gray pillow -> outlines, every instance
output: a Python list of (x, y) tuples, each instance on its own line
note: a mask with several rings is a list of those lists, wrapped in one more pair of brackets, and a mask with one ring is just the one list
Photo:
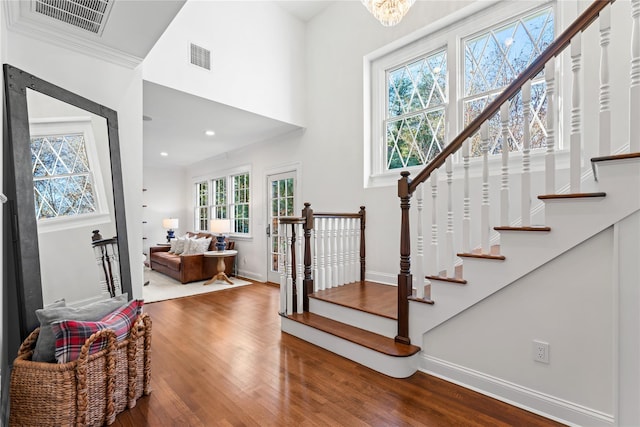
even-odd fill
[(93, 321), (97, 321), (113, 311), (121, 307), (127, 303), (129, 294), (125, 293), (119, 296), (105, 300), (99, 301), (80, 307), (70, 307), (50, 306), (36, 310), (36, 315), (40, 323), (40, 331), (36, 343), (32, 359), (33, 361), (46, 362), (55, 362), (55, 336), (52, 330), (52, 323), (57, 321), (66, 320)]

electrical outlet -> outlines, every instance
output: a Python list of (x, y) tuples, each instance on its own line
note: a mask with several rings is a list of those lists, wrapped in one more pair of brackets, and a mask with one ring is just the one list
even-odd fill
[(543, 342), (538, 340), (534, 340), (532, 344), (533, 352), (533, 360), (538, 362), (545, 363), (549, 364), (549, 343)]

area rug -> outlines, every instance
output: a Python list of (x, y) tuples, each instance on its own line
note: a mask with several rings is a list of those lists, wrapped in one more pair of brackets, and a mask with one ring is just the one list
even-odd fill
[(217, 281), (209, 285), (203, 285), (206, 280), (184, 284), (165, 275), (149, 269), (145, 269), (144, 276), (145, 284), (148, 280), (149, 283), (143, 287), (143, 298), (145, 303), (149, 303), (201, 294), (223, 290), (251, 284), (251, 282), (234, 277), (229, 278), (235, 284), (231, 285), (224, 282)]

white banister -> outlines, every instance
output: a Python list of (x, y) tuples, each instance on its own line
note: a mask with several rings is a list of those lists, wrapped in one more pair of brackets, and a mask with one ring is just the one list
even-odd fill
[(640, 60), (640, 0), (631, 0), (632, 14), (632, 29), (631, 52), (631, 70), (630, 74), (631, 78), (630, 89), (630, 129), (629, 136), (630, 140), (629, 144), (630, 148), (630, 152), (640, 152)]
[(546, 125), (547, 131), (545, 161), (545, 190), (546, 194), (555, 194), (555, 134), (557, 113), (555, 107), (556, 103), (555, 96), (555, 58), (553, 58), (545, 65), (545, 78), (547, 97), (547, 112)]
[(469, 177), (470, 155), (470, 140), (466, 139), (463, 144), (462, 150), (464, 174), (464, 192), (463, 209), (462, 232), (462, 253), (471, 253), (471, 230), (470, 207), (470, 188)]
[(488, 162), (489, 140), (489, 126), (488, 122), (484, 122), (481, 126), (481, 148), (483, 159), (482, 186), (481, 222), (481, 243), (482, 253), (486, 254), (490, 254), (490, 235), (489, 231), (490, 223), (489, 216), (490, 212), (489, 197), (489, 173)]
[(292, 272), (291, 249), (292, 238), (289, 234), (288, 226), (287, 228), (285, 224), (286, 229), (285, 234), (286, 245), (285, 252), (285, 275), (286, 279), (285, 281), (286, 297), (287, 305), (286, 314), (289, 315), (293, 314), (293, 285)]
[(530, 148), (531, 98), (531, 82), (529, 79), (524, 85), (522, 89), (523, 115), (523, 136), (522, 159), (521, 195), (521, 227), (527, 227), (531, 225), (531, 184), (530, 161)]
[(314, 221), (314, 229), (316, 229), (317, 243), (316, 243), (318, 250), (317, 256), (318, 258), (318, 274), (316, 278), (318, 291), (326, 289), (326, 241), (326, 226), (324, 218), (316, 218)]
[(454, 233), (453, 224), (453, 170), (452, 155), (446, 158), (445, 166), (447, 187), (447, 222), (445, 247), (446, 252), (444, 261), (448, 277), (455, 277), (455, 270)]
[(506, 101), (500, 108), (500, 115), (502, 135), (501, 156), (502, 163), (501, 172), (500, 208), (500, 225), (505, 226), (509, 226), (509, 171), (508, 166), (510, 149), (509, 148), (509, 114), (510, 102)]
[(430, 177), (430, 180), (432, 192), (432, 215), (431, 238), (431, 244), (429, 258), (430, 262), (429, 267), (429, 275), (439, 275), (438, 248), (438, 234), (437, 211), (437, 202), (438, 180), (438, 171), (434, 170)]
[(319, 241), (317, 225), (317, 221), (314, 219), (313, 229), (311, 230), (312, 241), (311, 245), (313, 253), (312, 256), (312, 261), (313, 265), (312, 269), (314, 280), (314, 287), (313, 292), (323, 289), (319, 281), (320, 274), (319, 265), (319, 256), (318, 258), (319, 250)]
[(338, 269), (338, 273), (337, 282), (339, 286), (345, 285), (345, 237), (344, 233), (345, 231), (343, 218), (336, 218), (337, 228), (336, 232), (338, 237), (336, 237), (338, 244), (338, 257), (337, 261)]
[(415, 273), (414, 279), (417, 298), (424, 298), (424, 290), (427, 281), (425, 277), (424, 266), (424, 247), (423, 224), (423, 207), (424, 191), (423, 189), (424, 185), (419, 185), (416, 190), (417, 214), (416, 222), (417, 220), (417, 237), (416, 250), (415, 265), (414, 269)]
[(581, 181), (581, 149), (582, 145), (581, 116), (582, 113), (581, 106), (582, 101), (580, 80), (582, 56), (582, 33), (578, 33), (572, 40), (570, 49), (571, 57), (572, 83), (572, 91), (570, 145), (570, 193), (580, 193)]
[(350, 282), (356, 282), (358, 279), (358, 267), (359, 263), (358, 240), (357, 238), (359, 226), (359, 220), (354, 218), (351, 222), (351, 269)]
[(599, 155), (602, 156), (611, 154), (611, 115), (610, 104), (611, 106), (610, 79), (609, 49), (611, 30), (611, 8), (607, 7), (600, 12), (599, 19), (600, 41), (601, 50), (600, 55), (600, 83), (599, 104), (600, 108), (599, 113)]
[(332, 276), (333, 278), (332, 251), (334, 250), (332, 240), (331, 220), (327, 218), (328, 219), (324, 219), (325, 226), (324, 229), (325, 237), (324, 241), (325, 245), (325, 267), (324, 271), (325, 276), (324, 279), (325, 289), (329, 289), (333, 287)]

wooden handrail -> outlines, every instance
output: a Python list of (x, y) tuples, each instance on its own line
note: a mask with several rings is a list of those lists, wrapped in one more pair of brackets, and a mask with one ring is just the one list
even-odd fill
[(493, 115), (497, 113), (502, 105), (516, 95), (523, 84), (543, 70), (546, 63), (559, 54), (568, 46), (575, 35), (584, 30), (596, 19), (602, 9), (616, 0), (595, 0), (577, 19), (546, 48), (508, 87), (492, 102), (449, 144), (421, 171), (409, 183), (409, 194), (413, 193), (419, 185), (428, 179), (432, 172), (442, 166), (448, 157), (460, 149), (465, 141), (479, 130), (482, 123), (489, 120)]

